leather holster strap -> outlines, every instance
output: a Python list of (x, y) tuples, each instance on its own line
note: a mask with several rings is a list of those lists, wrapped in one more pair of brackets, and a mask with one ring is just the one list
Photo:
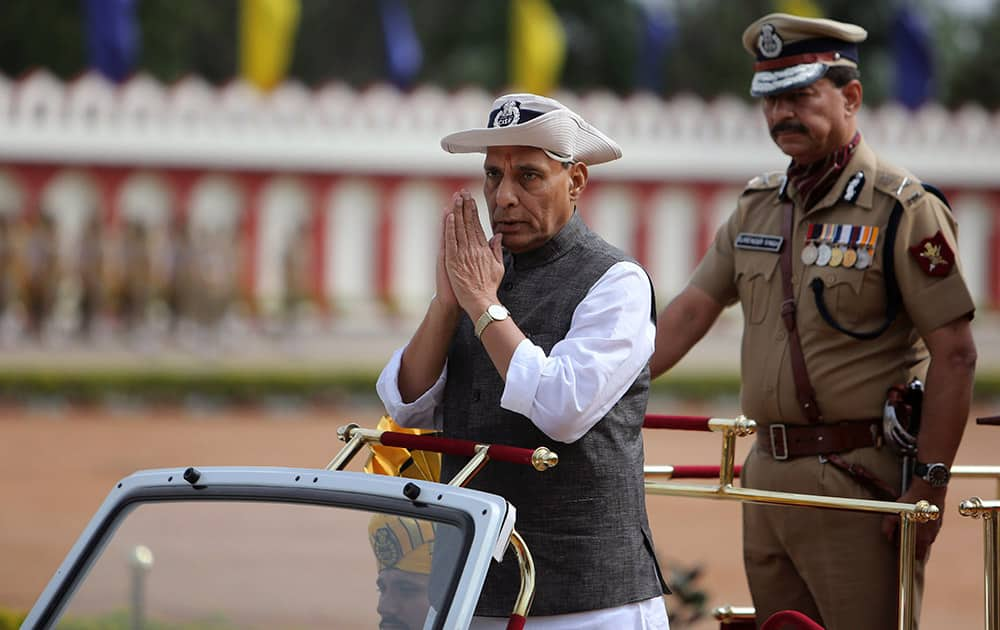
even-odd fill
[(809, 378), (796, 323), (796, 306), (792, 282), (792, 244), (794, 213), (792, 202), (784, 203), (783, 229), (783, 246), (780, 256), (783, 296), (781, 316), (789, 337), (791, 364), (797, 399), (805, 417), (812, 423), (822, 423), (822, 415), (815, 398), (815, 391)]
[(778, 460), (815, 455), (825, 455), (844, 452), (863, 447), (881, 446), (882, 426), (881, 418), (833, 424), (809, 425), (796, 425), (774, 424), (758, 427), (757, 434), (757, 447)]

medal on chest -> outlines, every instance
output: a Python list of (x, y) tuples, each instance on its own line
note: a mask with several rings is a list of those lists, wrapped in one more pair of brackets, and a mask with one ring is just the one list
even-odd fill
[(809, 224), (807, 231), (806, 242), (800, 254), (800, 259), (805, 266), (810, 266), (816, 263), (818, 254), (818, 249), (815, 243), (815, 239), (818, 234), (819, 226), (816, 224)]

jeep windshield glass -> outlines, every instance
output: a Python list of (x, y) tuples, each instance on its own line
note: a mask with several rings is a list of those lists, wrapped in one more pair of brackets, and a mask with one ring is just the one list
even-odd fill
[(305, 503), (223, 500), (177, 501), (143, 502), (124, 514), (76, 588), (55, 627), (69, 630), (78, 628), (176, 630), (251, 628), (323, 629), (340, 628), (380, 628), (384, 630), (417, 630), (437, 627), (435, 611), (447, 611), (471, 527), (394, 514)]

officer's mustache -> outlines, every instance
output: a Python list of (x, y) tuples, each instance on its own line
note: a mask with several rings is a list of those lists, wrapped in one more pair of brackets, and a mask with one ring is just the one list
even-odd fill
[(804, 134), (808, 134), (808, 130), (802, 123), (794, 121), (783, 121), (774, 125), (770, 130), (770, 133), (773, 139), (780, 133), (785, 132), (795, 132)]

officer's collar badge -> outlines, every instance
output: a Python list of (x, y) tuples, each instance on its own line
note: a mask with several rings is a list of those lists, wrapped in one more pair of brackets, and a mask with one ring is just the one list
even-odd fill
[(864, 185), (865, 180), (865, 176), (864, 172), (859, 170), (850, 178), (844, 190), (842, 198), (844, 202), (854, 203), (859, 197)]
[(764, 24), (762, 27), (757, 39), (757, 47), (762, 56), (769, 59), (772, 59), (780, 55), (783, 47), (783, 41), (772, 24)]
[(922, 240), (916, 245), (909, 248), (909, 252), (923, 272), (930, 276), (942, 277), (948, 275), (955, 263), (955, 255), (940, 230), (933, 236)]

